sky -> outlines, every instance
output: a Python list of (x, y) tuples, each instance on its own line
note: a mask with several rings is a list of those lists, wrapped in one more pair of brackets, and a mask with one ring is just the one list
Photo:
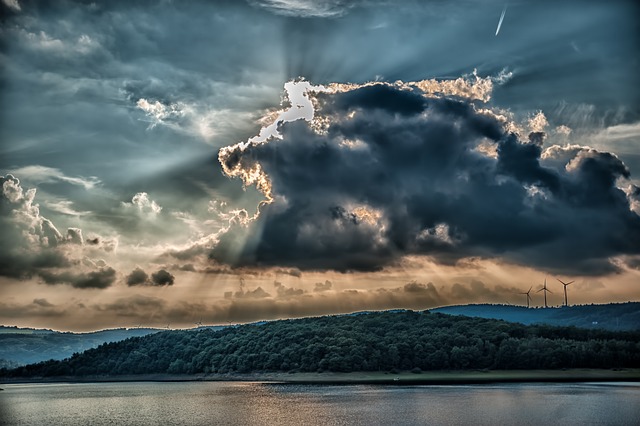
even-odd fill
[(524, 293), (532, 287), (533, 307), (544, 304), (540, 289), (546, 279), (550, 306), (562, 304), (562, 281), (575, 281), (567, 288), (570, 304), (640, 301), (640, 13), (634, 1), (465, 1), (221, 0), (61, 1), (0, 0), (0, 324), (79, 331), (118, 327), (187, 327), (393, 308), (425, 309), (450, 304), (483, 303), (527, 304)]

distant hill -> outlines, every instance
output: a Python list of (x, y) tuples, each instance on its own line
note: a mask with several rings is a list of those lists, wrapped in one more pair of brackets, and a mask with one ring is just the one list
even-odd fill
[(0, 325), (0, 334), (47, 334), (60, 333), (50, 329), (21, 328), (16, 326), (8, 326)]
[(58, 360), (70, 357), (73, 353), (80, 352), (96, 347), (104, 343), (120, 341), (132, 337), (140, 337), (162, 330), (150, 328), (125, 328), (111, 329), (87, 333), (58, 332), (53, 330), (0, 326), (0, 367), (5, 365), (10, 366), (24, 365), (52, 359)]
[[(99, 331), (83, 333), (61, 332), (48, 329), (21, 328), (14, 326), (0, 326), (0, 367), (14, 367), (49, 360), (61, 360), (69, 357), (75, 353), (79, 353), (89, 349), (97, 347), (105, 343), (117, 342), (134, 337), (140, 337), (166, 330), (153, 328), (126, 328), (108, 329)], [(190, 330), (202, 330), (206, 329), (215, 330), (221, 329), (227, 326), (203, 326)]]
[(603, 329), (615, 331), (635, 331), (640, 330), (640, 302), (628, 302), (624, 303), (598, 304), (548, 308), (527, 308), (523, 306), (480, 304), (450, 306), (431, 309), (431, 311), (453, 315), (462, 315), (472, 317), (498, 319), (525, 324), (545, 324), (561, 326), (573, 326), (590, 329)]
[(620, 332), (540, 325), (525, 325), (499, 320), (448, 315), (428, 312), (398, 311), (394, 312), (371, 312), (360, 315), (340, 315), (277, 321), (228, 327), (216, 331), (208, 329), (192, 331), (172, 330), (102, 345), (62, 361), (48, 361), (11, 370), (0, 370), (0, 377), (110, 376), (145, 374), (213, 374), (267, 372), (337, 372), (410, 370), (417, 373), (426, 370), (605, 368), (640, 368), (640, 332)]

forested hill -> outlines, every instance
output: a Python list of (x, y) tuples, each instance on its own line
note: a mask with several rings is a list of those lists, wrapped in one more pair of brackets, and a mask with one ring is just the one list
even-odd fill
[(497, 320), (448, 315), (426, 312), (401, 311), (397, 312), (380, 312), (279, 321), (230, 327), (221, 330), (169, 331), (100, 346), (62, 361), (50, 361), (0, 372), (0, 376), (40, 377), (53, 376), (119, 375), (165, 373), (178, 374), (289, 371), (315, 372), (320, 371), (363, 371), (469, 369), (527, 369), (640, 367), (640, 333), (553, 327), (542, 325), (529, 326)]
[(542, 324), (611, 330), (616, 331), (640, 331), (640, 302), (599, 304), (593, 305), (581, 305), (551, 308), (527, 308), (523, 306), (480, 304), (440, 307), (430, 311), (456, 315), (463, 315), (473, 317), (499, 319), (526, 324)]

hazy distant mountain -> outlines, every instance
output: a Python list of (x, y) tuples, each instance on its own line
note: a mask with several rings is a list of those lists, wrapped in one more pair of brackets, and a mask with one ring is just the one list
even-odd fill
[[(96, 347), (104, 343), (118, 342), (133, 337), (140, 337), (166, 330), (151, 328), (120, 328), (84, 333), (60, 332), (48, 329), (21, 328), (13, 326), (0, 326), (0, 367), (12, 367), (29, 364), (52, 359), (59, 360), (67, 358), (74, 354)], [(203, 326), (193, 330), (211, 329), (216, 330), (226, 326)]]
[(483, 318), (498, 319), (525, 324), (545, 324), (563, 326), (573, 326), (592, 329), (603, 329), (616, 331), (635, 330), (640, 330), (640, 302), (630, 302), (626, 303), (618, 303), (546, 308), (527, 308), (523, 306), (480, 304), (440, 307), (430, 311), (454, 315), (460, 315)]
[(80, 352), (96, 347), (104, 343), (120, 341), (132, 337), (140, 337), (162, 330), (149, 328), (133, 328), (129, 329), (123, 328), (105, 330), (87, 333), (58, 332), (53, 330), (0, 326), (0, 366), (7, 365), (13, 366), (33, 363), (51, 359), (59, 360), (70, 357), (73, 353)]

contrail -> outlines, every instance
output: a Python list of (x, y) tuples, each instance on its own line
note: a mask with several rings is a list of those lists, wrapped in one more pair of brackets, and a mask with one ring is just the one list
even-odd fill
[(503, 20), (505, 16), (508, 4), (505, 4), (505, 6), (502, 12), (496, 31), (495, 36), (497, 36), (500, 30)]

